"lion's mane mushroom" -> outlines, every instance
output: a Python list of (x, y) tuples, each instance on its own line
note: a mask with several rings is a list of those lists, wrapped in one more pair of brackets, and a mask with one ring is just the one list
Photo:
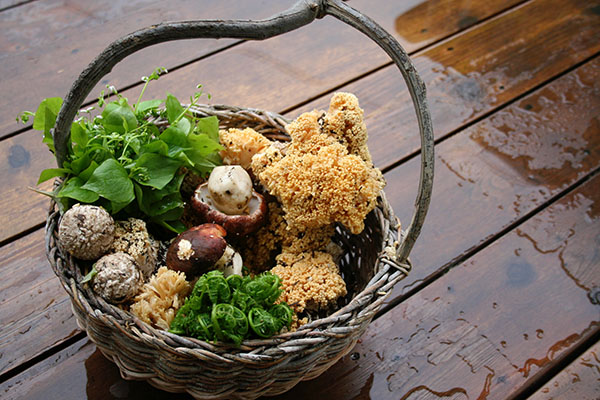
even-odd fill
[(192, 207), (200, 216), (203, 220), (223, 226), (229, 235), (244, 236), (259, 229), (266, 221), (267, 207), (265, 199), (252, 188), (252, 182), (247, 172), (241, 166), (222, 166), (214, 168), (207, 182), (199, 186), (192, 197), (191, 202)]
[(93, 278), (92, 287), (95, 292), (107, 301), (111, 303), (122, 303), (134, 297), (142, 287), (144, 282), (143, 277), (133, 257), (123, 252), (118, 252), (103, 256), (95, 263), (94, 267), (98, 274)]
[(75, 257), (84, 260), (93, 260), (97, 259), (107, 252), (111, 247), (114, 237), (115, 224), (113, 219), (107, 211), (100, 207), (91, 205), (83, 205), (77, 204), (65, 212), (61, 220), (58, 231), (58, 240), (62, 248)]
[(224, 254), (227, 244), (224, 238), (227, 233), (224, 228), (218, 225), (209, 223), (193, 227), (177, 236), (168, 248), (166, 258), (166, 263), (168, 268), (176, 271), (184, 272), (188, 278), (194, 275), (198, 275), (204, 272), (214, 265)]

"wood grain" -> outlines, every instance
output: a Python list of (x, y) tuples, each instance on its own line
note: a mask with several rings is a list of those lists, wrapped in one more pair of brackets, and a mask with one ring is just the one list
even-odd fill
[(596, 343), (583, 354), (569, 365), (529, 398), (532, 400), (565, 400), (569, 399), (592, 400), (600, 398), (600, 343)]
[(317, 393), (324, 398), (347, 398), (406, 399), (438, 397), (498, 399), (508, 398), (549, 368), (557, 364), (572, 348), (600, 331), (600, 308), (589, 299), (600, 283), (600, 255), (596, 241), (600, 226), (600, 175), (596, 177), (509, 233), (381, 317), (371, 325), (351, 355), (345, 357), (319, 378), (299, 385), (282, 398), (302, 398)]
[(0, 11), (3, 12), (10, 8), (19, 6), (24, 4), (28, 2), (34, 1), (36, 0), (4, 0), (0, 1)]
[(14, 137), (6, 139), (0, 142), (0, 179), (5, 185), (5, 190), (0, 200), (0, 206), (3, 211), (0, 215), (0, 241), (4, 241), (12, 236), (45, 222), (49, 204), (49, 198), (30, 190), (31, 187), (37, 187), (42, 190), (48, 191), (52, 190), (52, 181), (36, 186), (40, 172), (46, 168), (50, 168), (54, 161), (53, 156), (47, 148), (41, 142), (42, 137), (39, 132), (30, 130)]
[(3, 262), (0, 271), (0, 374), (61, 343), (79, 332), (76, 322), (71, 310), (70, 299), (51, 269), (45, 256), (43, 230), (39, 230), (0, 249), (0, 258)]
[[(184, 0), (165, 2), (145, 0), (109, 2), (101, 1), (72, 8), (69, 4), (40, 0), (15, 10), (0, 14), (0, 21), (10, 34), (0, 38), (0, 69), (9, 73), (11, 79), (3, 82), (3, 89), (13, 94), (10, 99), (0, 99), (0, 138), (19, 128), (14, 119), (17, 114), (25, 109), (34, 110), (44, 97), (64, 96), (71, 84), (87, 64), (112, 41), (132, 31), (158, 22), (195, 19), (256, 19), (265, 18), (292, 5), (294, 0), (264, 0), (252, 2), (216, 1), (191, 2)], [(268, 65), (286, 73), (281, 85), (291, 79), (298, 80), (300, 85), (316, 86), (314, 93), (330, 90), (332, 84), (317, 75), (331, 71), (330, 61), (341, 58), (334, 66), (338, 84), (376, 67), (387, 61), (385, 55), (358, 33), (327, 18), (309, 31), (283, 41), (276, 39), (268, 47), (256, 46), (245, 48), (234, 62), (227, 58), (210, 66), (202, 66), (181, 82), (186, 90), (180, 93), (186, 99), (206, 68), (215, 68), (214, 74), (202, 79), (201, 83), (215, 82), (213, 93), (232, 91), (226, 84), (228, 74), (240, 75), (240, 69), (222, 69), (229, 66), (235, 67), (250, 61), (254, 69)], [(402, 27), (401, 34), (406, 37), (423, 36), (418, 43), (406, 42), (407, 50), (413, 51), (424, 45), (454, 33), (518, 2), (497, 0), (485, 2), (459, 1), (454, 3), (454, 12), (449, 14), (448, 0), (433, 0), (426, 3), (432, 12), (428, 21), (443, 28), (420, 34), (422, 29), (411, 16), (411, 2), (397, 2), (354, 0), (352, 6), (362, 10), (375, 12), (371, 17), (380, 22), (388, 31), (395, 33), (395, 26)], [(172, 42), (146, 49), (120, 63), (93, 92), (92, 100), (106, 84), (121, 88), (139, 81), (141, 76), (150, 74), (152, 69), (158, 66), (174, 68), (232, 44), (232, 40), (200, 40)], [(265, 79), (263, 74), (239, 84), (242, 94), (254, 88), (260, 94), (263, 88), (254, 84), (253, 79)], [(311, 55), (335, 46), (331, 59), (313, 60)], [(299, 59), (310, 65), (295, 65)], [(290, 105), (276, 104), (276, 110)], [(28, 91), (20, 90), (26, 83)], [(444, 25), (435, 23), (445, 19)], [(234, 98), (239, 99), (239, 91)]]
[[(431, 209), (422, 234), (411, 256), (415, 267), (407, 279), (397, 286), (392, 298), (401, 296), (423, 280), (435, 274), (442, 268), (480, 245), (485, 238), (495, 235), (597, 167), (600, 160), (599, 136), (600, 122), (596, 111), (600, 103), (599, 69), (600, 60), (594, 60), (458, 135), (437, 146), (438, 168)], [(414, 159), (385, 175), (389, 185), (386, 191), (394, 209), (403, 222), (410, 218), (419, 168), (419, 159)], [(33, 246), (30, 242), (20, 240), (13, 245), (15, 249), (23, 248), (16, 261)], [(46, 344), (33, 341), (27, 351), (39, 353)], [(40, 253), (31, 264), (47, 267)], [(430, 251), (431, 244), (444, 243), (444, 251)], [(14, 222), (8, 222), (2, 226), (9, 226)], [(17, 292), (24, 290), (17, 286)]]
[[(411, 255), (414, 268), (410, 275), (396, 286), (393, 297), (402, 295), (442, 268), (467, 254), (540, 206), (566, 188), (600, 167), (600, 119), (598, 113), (600, 106), (600, 59), (595, 59), (436, 146), (436, 171), (432, 201), (422, 232)], [(420, 164), (420, 160), (415, 158), (386, 174), (388, 184), (386, 192), (393, 208), (402, 221), (408, 221), (412, 213)], [(431, 251), (433, 245), (437, 251)]]
[[(356, 51), (368, 52), (374, 45), (359, 34), (332, 20), (318, 22), (299, 31), (261, 43), (248, 43), (161, 78), (152, 92), (154, 97), (162, 97), (166, 89), (186, 99), (194, 82), (209, 83), (206, 89), (214, 95), (213, 101), (276, 110), (281, 110), (332, 87), (357, 73), (367, 55), (347, 50), (351, 44)], [(366, 113), (367, 121), (371, 134), (369, 145), (378, 166), (382, 167), (407, 155), (417, 147), (415, 130), (410, 128), (413, 119), (412, 104), (406, 95), (398, 94), (400, 79), (398, 72), (390, 69), (366, 78), (344, 89), (356, 92)], [(39, 196), (32, 196), (26, 188), (35, 184), (41, 170), (55, 165), (51, 155), (45, 151), (36, 134), (28, 132), (6, 141), (0, 142), (0, 153), (5, 161), (0, 164), (0, 182), (7, 187), (14, 188), (1, 202), (8, 215), (26, 212), (28, 216), (11, 225), (0, 219), (0, 240), (4, 240), (43, 221), (47, 201)], [(427, 75), (431, 108), (436, 121), (434, 126), (437, 136), (445, 135), (500, 103), (496, 99), (492, 105), (481, 99), (479, 115), (471, 109), (477, 101), (466, 104), (459, 97), (447, 103), (448, 96), (464, 91), (466, 81), (462, 79), (448, 79), (447, 70), (432, 68)], [(531, 57), (539, 57), (528, 42), (519, 42), (519, 47), (503, 54), (489, 70), (510, 73), (511, 69), (526, 62)], [(562, 58), (552, 60), (560, 65), (554, 66), (550, 61), (538, 67), (540, 75), (547, 75), (568, 67), (588, 54), (599, 42), (583, 38), (589, 49), (568, 54), (569, 64)], [(464, 46), (468, 49), (490, 31), (489, 25), (502, 24), (494, 19), (465, 33)], [(574, 32), (563, 27), (555, 32), (558, 42), (568, 43)], [(28, 164), (23, 161), (14, 167), (7, 158), (12, 152), (29, 156)], [(306, 43), (310, 35), (327, 36), (327, 45), (332, 48), (318, 50), (322, 42)], [(544, 14), (549, 21), (542, 25), (548, 28), (547, 36), (557, 28), (552, 18)], [(505, 90), (504, 101), (523, 92), (513, 91), (507, 83)], [(481, 57), (488, 48), (477, 47), (467, 57)], [(500, 30), (497, 34), (507, 41), (513, 40), (511, 32)], [(324, 107), (328, 96), (304, 108)], [(429, 50), (434, 53), (445, 53), (446, 43)], [(428, 52), (416, 59), (418, 65), (431, 57)], [(244, 65), (248, 73), (243, 76), (239, 75), (239, 64)], [(137, 89), (124, 93), (130, 97), (137, 97), (138, 93)], [(527, 15), (520, 7), (516, 12), (521, 19)], [(499, 19), (517, 19), (510, 12)], [(297, 61), (293, 51), (303, 54)], [(360, 61), (354, 66), (354, 56)], [(537, 78), (531, 78), (531, 84), (535, 84)], [(281, 83), (273, 85), (272, 80)]]
[[(316, 381), (303, 383), (283, 398), (329, 397), (334, 398), (507, 398), (562, 363), (566, 355), (582, 343), (600, 334), (600, 283), (598, 242), (600, 189), (599, 164), (600, 58), (593, 59), (534, 92), (529, 91), (598, 53), (598, 2), (538, 0), (529, 1), (418, 54), (415, 59), (429, 85), (438, 138), (446, 137), (483, 117), (487, 117), (439, 144), (434, 198), (429, 219), (412, 255), (414, 271), (391, 296), (398, 299), (415, 289), (416, 293), (374, 322), (354, 352)], [(200, 78), (220, 75), (243, 65), (245, 76), (216, 80), (219, 92), (224, 87), (233, 89), (221, 95), (222, 101), (281, 110), (290, 108), (360, 75), (370, 65), (382, 65), (380, 58), (367, 59), (370, 51), (356, 36), (330, 31), (336, 25), (321, 21), (288, 41), (245, 44), (173, 72), (153, 96), (168, 86), (184, 94)], [(78, 332), (67, 296), (44, 259), (40, 229), (0, 248), (0, 374), (62, 344)], [(155, 391), (147, 383), (122, 381), (115, 366), (84, 339), (46, 358), (0, 385), (1, 398), (189, 398)], [(4, 168), (0, 176), (7, 189), (1, 201), (0, 240), (5, 240), (43, 222), (48, 201), (25, 189), (52, 160), (35, 133), (28, 131), (0, 142)], [(370, 144), (378, 165), (388, 166), (417, 149), (416, 142), (396, 140), (412, 132), (410, 102), (393, 90), (402, 90), (396, 70), (387, 67), (346, 87), (356, 91), (370, 118), (367, 122), (373, 137)], [(440, 0), (413, 7), (413, 2), (402, 2), (402, 13), (389, 4), (373, 6), (378, 16), (412, 47), (422, 46), (461, 29), (461, 11)], [(419, 159), (413, 159), (386, 173), (388, 198), (405, 224), (411, 214)], [(583, 383), (567, 382), (573, 370), (567, 369), (548, 384), (556, 388), (552, 395), (593, 395), (595, 364), (577, 372)], [(463, 19), (462, 24), (473, 24), (501, 10), (506, 5), (464, 1), (459, 7), (481, 17)], [(448, 21), (448, 29), (424, 37), (442, 23), (424, 20), (433, 4), (440, 21)], [(327, 46), (344, 49), (359, 47), (357, 62)], [(548, 202), (583, 181), (575, 191), (546, 208)], [(440, 270), (462, 260), (444, 276)], [(323, 104), (326, 95), (305, 107)], [(317, 32), (333, 39), (321, 39)]]
[(48, 358), (24, 372), (0, 384), (0, 392), (6, 400), (13, 400), (26, 398), (31, 400), (52, 398), (100, 400), (113, 399), (192, 399), (189, 395), (168, 393), (160, 391), (143, 382), (122, 380), (116, 365), (103, 356), (93, 343), (85, 338)]
[[(40, 0), (0, 14), (0, 21), (6, 34), (0, 37), (0, 68), (9, 79), (3, 79), (2, 90), (13, 95), (0, 98), (0, 138), (19, 128), (15, 121), (16, 114), (24, 110), (35, 110), (40, 101), (47, 97), (64, 97), (73, 82), (79, 74), (109, 43), (130, 32), (163, 21), (172, 21), (192, 19), (209, 19), (264, 18), (293, 4), (295, 0), (262, 0), (250, 3), (246, 2), (212, 0), (200, 2), (181, 0), (166, 2), (150, 0), (120, 1), (96, 1), (74, 5), (69, 2), (44, 1)], [(93, 94), (92, 99), (107, 85), (121, 87), (139, 82), (143, 75), (149, 75), (154, 68), (161, 66), (173, 68), (228, 46), (237, 41), (232, 40), (206, 41), (183, 41), (151, 47), (123, 62), (104, 78)]]
[[(40, 170), (50, 165), (51, 155), (39, 142), (40, 138), (37, 133), (29, 131), (3, 141), (0, 149), (3, 153), (2, 158), (6, 160), (4, 177), (13, 177), (7, 185), (8, 191), (0, 202), (0, 206), (6, 211), (2, 216), (0, 235), (4, 240), (41, 222), (48, 205), (47, 199), (28, 190), (27, 186), (33, 186)], [(69, 314), (65, 293), (60, 296), (60, 287), (53, 282), (47, 282), (47, 274), (51, 272), (45, 262), (39, 259), (41, 247), (36, 248), (37, 252), (29, 253), (30, 249), (35, 247), (35, 242), (42, 239), (39, 231), (16, 242), (5, 250), (15, 251), (15, 259), (32, 266), (27, 276), (33, 277), (36, 273), (45, 272), (33, 280), (16, 281), (11, 278), (6, 280), (8, 291), (2, 293), (6, 301), (5, 310), (11, 305), (18, 304), (20, 308), (26, 310), (19, 321), (19, 313), (5, 311), (3, 318), (7, 325), (4, 338), (7, 344), (12, 338), (9, 333), (28, 330), (37, 325), (41, 318), (30, 320), (28, 316), (33, 312), (36, 298), (27, 287), (44, 287), (44, 299), (53, 313), (63, 315), (56, 320), (63, 322)], [(21, 339), (19, 335), (11, 345), (19, 342), (23, 350), (13, 353), (13, 357), (5, 357), (2, 371), (19, 361), (23, 361), (21, 357), (25, 354), (38, 354), (52, 344), (59, 343), (74, 333), (72, 320), (66, 331), (58, 329), (56, 338), (50, 335), (50, 342), (33, 340), (26, 342), (29, 336)], [(468, 5), (468, 13), (484, 18), (488, 12), (495, 11), (488, 4), (479, 9), (478, 6)], [(390, 15), (390, 6), (379, 8), (380, 15)], [(10, 267), (4, 271), (7, 277), (18, 277)], [(46, 44), (45, 39), (40, 38), (39, 46)], [(462, 27), (448, 25), (448, 29), (457, 29)], [(48, 183), (41, 187), (46, 190), (51, 187)], [(77, 28), (82, 22), (73, 22)], [(18, 204), (18, 210), (10, 209)], [(434, 41), (435, 35), (429, 38)], [(436, 35), (442, 35), (439, 31)]]
[[(595, 12), (600, 2), (581, 0), (543, 0), (530, 2), (502, 14), (472, 29), (412, 56), (416, 67), (426, 84), (436, 139), (440, 139), (488, 114), (503, 104), (562, 73), (567, 69), (600, 52), (600, 15)], [(337, 90), (356, 93), (365, 111), (366, 123), (370, 133), (369, 147), (379, 167), (385, 168), (419, 149), (418, 129), (412, 102), (400, 75), (395, 67), (391, 66)], [(321, 109), (327, 105), (329, 94), (301, 107), (298, 111)], [(560, 10), (559, 17), (555, 17), (555, 10)]]

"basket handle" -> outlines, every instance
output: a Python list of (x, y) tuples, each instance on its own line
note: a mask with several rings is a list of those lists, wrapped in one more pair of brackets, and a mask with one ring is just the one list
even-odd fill
[(263, 20), (212, 20), (163, 23), (138, 30), (113, 42), (90, 63), (73, 84), (62, 105), (52, 132), (57, 162), (60, 168), (66, 157), (71, 124), (85, 99), (100, 80), (119, 62), (129, 55), (151, 45), (174, 40), (197, 38), (234, 38), (252, 40), (262, 40), (294, 30), (326, 15), (330, 15), (362, 32), (377, 43), (392, 59), (400, 70), (409, 90), (417, 116), (421, 139), (421, 168), (418, 192), (415, 204), (415, 211), (403, 241), (397, 251), (398, 261), (405, 262), (421, 230), (430, 203), (433, 181), (434, 153), (433, 128), (426, 98), (426, 88), (408, 55), (393, 36), (372, 20), (338, 0), (299, 0), (296, 4), (286, 11)]

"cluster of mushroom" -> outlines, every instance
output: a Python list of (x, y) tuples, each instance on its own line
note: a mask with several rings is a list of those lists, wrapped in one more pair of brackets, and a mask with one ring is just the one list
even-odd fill
[[(186, 213), (191, 215), (187, 230), (168, 243), (164, 260), (159, 260), (159, 243), (149, 235), (142, 220), (115, 221), (102, 207), (75, 205), (63, 215), (59, 228), (59, 241), (62, 248), (78, 259), (96, 260), (94, 267), (97, 274), (92, 281), (92, 289), (109, 302), (119, 305), (133, 299), (130, 310), (141, 319), (156, 327), (166, 329), (189, 291), (194, 278), (213, 269), (219, 269), (226, 275), (241, 274), (244, 266), (252, 273), (270, 270), (281, 278), (283, 292), (279, 301), (288, 303), (299, 315), (331, 309), (348, 291), (337, 267), (342, 251), (332, 240), (337, 222), (356, 235), (363, 230), (365, 217), (374, 207), (384, 183), (381, 172), (373, 166), (367, 146), (367, 134), (361, 109), (355, 96), (347, 93), (335, 93), (327, 112), (314, 111), (303, 114), (286, 127), (291, 138), (289, 142), (273, 141), (250, 128), (221, 130), (219, 134), (223, 148), (221, 155), (224, 165), (214, 168), (207, 180), (199, 184), (189, 198)], [(295, 327), (305, 321), (296, 319)]]
[(288, 303), (299, 313), (325, 310), (335, 307), (338, 299), (346, 294), (346, 287), (337, 265), (342, 250), (332, 241), (335, 223), (340, 223), (356, 235), (363, 230), (365, 217), (376, 205), (376, 200), (384, 184), (381, 172), (373, 166), (367, 146), (367, 133), (361, 109), (355, 96), (348, 93), (337, 93), (332, 97), (328, 112), (316, 111), (304, 113), (286, 127), (292, 141), (285, 143), (272, 141), (251, 129), (231, 129), (220, 132), (220, 140), (224, 148), (221, 155), (225, 163), (239, 165), (248, 170), (254, 178), (254, 184), (267, 198), (269, 214), (264, 226), (255, 233), (245, 237), (242, 244), (245, 265), (255, 272), (270, 269), (282, 278), (283, 293), (280, 300)]
[(267, 219), (267, 206), (264, 197), (254, 190), (251, 177), (240, 165), (224, 165), (214, 168), (206, 182), (198, 186), (190, 200), (191, 206), (197, 217), (203, 224), (192, 227), (175, 238), (167, 250), (166, 263), (171, 270), (184, 272), (189, 277), (199, 275), (212, 269), (222, 270), (226, 276), (233, 274), (242, 275), (243, 262), (240, 254), (224, 239), (228, 234), (234, 240), (257, 231)]
[(111, 215), (101, 207), (92, 205), (84, 205), (76, 204), (63, 215), (60, 222), (58, 232), (58, 241), (62, 249), (78, 259), (84, 260), (95, 261), (94, 266), (95, 275), (92, 280), (92, 289), (107, 301), (116, 304), (123, 303), (133, 298), (141, 288), (145, 280), (151, 276), (155, 269), (158, 257), (159, 243), (153, 239), (147, 231), (145, 222), (139, 219), (131, 218), (125, 221), (114, 221)]

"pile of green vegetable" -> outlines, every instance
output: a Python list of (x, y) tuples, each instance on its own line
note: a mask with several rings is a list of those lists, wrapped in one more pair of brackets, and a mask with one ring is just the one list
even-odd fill
[(290, 327), (292, 320), (293, 311), (286, 303), (274, 304), (281, 294), (281, 284), (279, 276), (267, 272), (254, 277), (247, 276), (231, 275), (227, 278), (219, 271), (211, 271), (201, 276), (194, 286), (192, 292), (178, 312), (170, 327), (170, 332), (193, 337), (208, 341), (215, 341), (232, 342), (238, 346), (244, 339), (255, 335), (262, 338), (267, 338), (280, 332), (283, 327)]
[[(113, 90), (116, 100), (106, 103), (102, 92), (98, 104), (101, 114), (93, 117), (91, 111), (87, 109), (87, 115), (74, 121), (71, 126), (68, 156), (62, 168), (45, 169), (41, 174), (38, 184), (55, 177), (62, 177), (64, 182), (50, 194), (64, 209), (70, 208), (75, 202), (93, 204), (104, 207), (110, 214), (126, 217), (138, 217), (178, 233), (186, 229), (180, 221), (184, 205), (180, 192), (180, 187), (186, 171), (191, 171), (204, 176), (221, 163), (218, 152), (221, 148), (218, 138), (218, 121), (216, 117), (198, 118), (188, 112), (203, 94), (200, 90), (190, 98), (190, 106), (184, 107), (172, 94), (163, 100), (140, 101), (149, 82), (157, 79), (164, 69), (158, 67), (151, 76), (142, 78), (146, 82), (136, 103), (131, 107), (127, 99)], [(44, 132), (44, 141), (54, 153), (54, 143), (50, 132), (62, 104), (61, 98), (48, 98), (42, 102), (35, 113), (24, 112), (18, 117), (25, 123), (30, 117), (34, 117), (33, 128)], [(157, 123), (161, 120), (169, 124)]]

